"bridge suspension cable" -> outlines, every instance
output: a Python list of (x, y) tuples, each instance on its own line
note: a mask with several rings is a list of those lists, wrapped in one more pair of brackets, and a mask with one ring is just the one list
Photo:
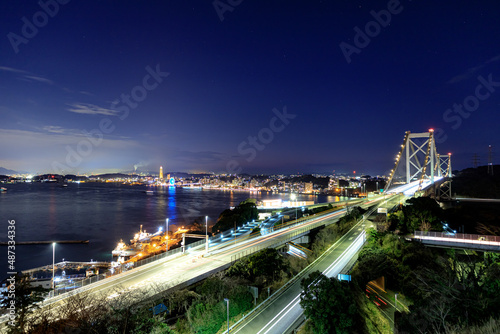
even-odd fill
[[(433, 184), (436, 178), (451, 177), (451, 152), (447, 155), (440, 155), (437, 150), (434, 133), (434, 129), (429, 129), (428, 132), (418, 133), (405, 132), (405, 136), (399, 152), (396, 157), (394, 168), (391, 171), (384, 190), (385, 193), (396, 184), (396, 180), (403, 178), (397, 182), (408, 185), (413, 184), (416, 186), (406, 186), (402, 188), (410, 191), (406, 188), (413, 188), (411, 192), (420, 191), (427, 186), (429, 182)], [(396, 177), (398, 168), (401, 164), (401, 160), (404, 156), (405, 161), (404, 165), (405, 171)]]

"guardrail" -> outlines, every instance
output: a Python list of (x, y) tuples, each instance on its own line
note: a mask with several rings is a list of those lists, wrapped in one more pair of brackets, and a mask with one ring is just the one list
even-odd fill
[[(293, 277), (281, 287), (277, 290), (248, 313), (246, 314), (228, 329), (232, 331), (239, 326), (258, 310), (259, 310), (268, 305), (278, 298), (282, 293), (292, 285), (302, 278), (320, 261), (330, 254), (345, 238), (352, 230), (360, 226), (364, 219), (357, 223), (348, 231), (343, 235), (332, 245), (315, 260), (308, 265), (303, 270)], [(364, 238), (364, 232), (354, 240), (357, 241), (359, 237)]]
[[(129, 271), (134, 268), (138, 268), (144, 265), (178, 254), (182, 253), (182, 246), (174, 249), (134, 262), (130, 269), (111, 269), (102, 274), (96, 275), (82, 280), (76, 281), (72, 284), (66, 284), (63, 286), (56, 287), (56, 289), (49, 292), (48, 298), (53, 298), (74, 290), (84, 287), (120, 273)], [(209, 241), (213, 242), (232, 235), (231, 230), (222, 232), (209, 238)], [(206, 241), (204, 240), (200, 240), (186, 245), (186, 251), (196, 247), (204, 245)]]
[[(277, 238), (279, 240), (275, 242), (264, 243), (261, 245), (250, 248), (238, 253), (231, 256), (231, 262), (234, 262), (244, 257), (259, 251), (266, 248), (273, 248), (285, 244), (285, 243), (298, 238), (309, 233), (310, 230), (315, 228), (321, 225), (326, 225), (324, 221), (321, 220), (310, 225), (299, 228), (290, 234), (288, 234), (285, 236)], [(287, 223), (277, 227), (274, 232), (288, 228), (291, 228), (299, 225), (305, 222), (305, 220), (300, 219), (295, 221)], [(327, 218), (324, 217), (336, 212), (341, 213), (343, 209), (338, 209), (334, 212), (330, 209), (323, 214), (319, 214), (312, 216), (307, 217), (308, 219)], [(340, 215), (339, 217), (333, 217), (337, 220), (340, 219)]]
[(447, 246), (457, 248), (465, 248), (488, 251), (500, 251), (500, 236), (471, 234), (455, 233), (456, 234), (449, 233), (437, 232), (415, 231), (413, 238), (418, 240), (424, 244), (427, 244), (437, 246)]
[(455, 233), (451, 233), (428, 231), (414, 231), (414, 237), (422, 239), (431, 238), (444, 238), (448, 240), (456, 240), (471, 241), (483, 243), (493, 242), (500, 243), (500, 236), (486, 235), (473, 234)]
[[(84, 287), (120, 273), (129, 271), (126, 269), (112, 269), (105, 273), (93, 276), (76, 282), (72, 285), (67, 285), (59, 287), (56, 284), (56, 289), (49, 292), (48, 298), (53, 298), (74, 290)], [(245, 256), (249, 255), (265, 248), (276, 247), (282, 244), (297, 238), (301, 234), (305, 235), (310, 230), (321, 225), (328, 225), (322, 220), (296, 231), (271, 245), (267, 244), (254, 247), (232, 256), (232, 261), (235, 261)], [(292, 227), (302, 224), (307, 221), (312, 219), (323, 218), (334, 213), (339, 212), (346, 209), (337, 207), (306, 217), (301, 217), (300, 219), (281, 224), (275, 227), (274, 231)], [(134, 262), (131, 269), (140, 267), (159, 260), (178, 254), (182, 252), (182, 247), (181, 247)], [(233, 231), (229, 230), (220, 233), (209, 238), (209, 242), (213, 242), (233, 236)], [(200, 240), (186, 245), (186, 250), (201, 246), (205, 244), (205, 240)], [(250, 237), (248, 234), (243, 236), (235, 237), (236, 241), (241, 241)]]

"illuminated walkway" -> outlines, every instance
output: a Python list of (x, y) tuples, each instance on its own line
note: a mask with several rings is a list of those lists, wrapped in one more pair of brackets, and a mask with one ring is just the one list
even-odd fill
[(426, 245), (447, 248), (456, 248), (486, 251), (500, 252), (500, 236), (479, 235), (473, 234), (438, 232), (415, 231), (413, 238), (417, 239)]

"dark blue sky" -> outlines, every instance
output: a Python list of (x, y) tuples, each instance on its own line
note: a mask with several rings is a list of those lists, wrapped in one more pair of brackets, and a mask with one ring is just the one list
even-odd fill
[[(35, 1), (3, 1), (0, 6), (1, 38), (0, 47), (0, 167), (37, 172), (77, 172), (130, 170), (139, 165), (155, 171), (162, 164), (167, 171), (309, 172), (365, 172), (373, 175), (386, 173), (391, 168), (405, 131), (423, 132), (430, 128), (440, 128), (437, 148), (442, 153), (453, 152), (453, 168), (470, 167), (473, 153), (480, 154), (482, 164), (487, 163), (487, 145), (499, 147), (500, 59), (500, 4), (494, 1), (282, 1), (257, 2), (220, 0), (218, 13), (212, 1), (43, 1), (46, 11)], [(465, 104), (461, 111), (453, 105)], [(380, 23), (373, 22), (378, 12)]]

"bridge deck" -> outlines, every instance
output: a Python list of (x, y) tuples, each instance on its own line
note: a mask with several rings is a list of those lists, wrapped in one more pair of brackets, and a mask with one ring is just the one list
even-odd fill
[(415, 231), (413, 238), (421, 241), (422, 243), (437, 246), (456, 248), (462, 248), (479, 250), (500, 252), (500, 236), (469, 234), (457, 233), (451, 234), (440, 232), (435, 232)]

